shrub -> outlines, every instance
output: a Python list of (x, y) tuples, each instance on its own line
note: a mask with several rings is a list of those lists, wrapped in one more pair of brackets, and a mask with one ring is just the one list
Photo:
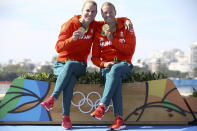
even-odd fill
[(192, 96), (195, 97), (197, 97), (197, 91), (194, 87), (193, 89), (193, 93)]
[[(144, 72), (132, 72), (132, 75), (128, 78), (124, 80), (123, 79), (123, 83), (143, 82), (145, 81), (154, 80), (163, 79), (168, 77), (162, 73), (158, 73)], [(77, 79), (77, 83), (82, 84), (104, 84), (104, 79), (100, 76), (99, 72), (86, 72), (86, 74), (85, 75), (80, 77)], [(44, 72), (40, 73), (26, 73), (18, 77), (21, 78), (35, 80), (45, 81), (54, 82), (56, 81), (57, 77), (51, 72)]]

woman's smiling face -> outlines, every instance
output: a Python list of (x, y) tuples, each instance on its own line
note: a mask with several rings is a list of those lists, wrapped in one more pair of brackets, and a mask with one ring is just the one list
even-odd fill
[(86, 3), (82, 10), (82, 14), (81, 18), (82, 18), (84, 22), (90, 23), (95, 19), (97, 12), (97, 6), (93, 5), (95, 4), (90, 3)]
[(113, 7), (108, 5), (104, 5), (102, 8), (102, 9), (101, 13), (103, 18), (106, 23), (110, 23), (115, 21), (116, 12), (114, 8)]

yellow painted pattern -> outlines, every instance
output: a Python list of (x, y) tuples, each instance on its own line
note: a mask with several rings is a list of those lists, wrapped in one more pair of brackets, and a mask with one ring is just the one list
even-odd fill
[(162, 80), (158, 80), (148, 81), (149, 85), (149, 96), (156, 96), (162, 98), (163, 98), (164, 94), (165, 96), (164, 92), (165, 94), (166, 83), (166, 79), (160, 79)]

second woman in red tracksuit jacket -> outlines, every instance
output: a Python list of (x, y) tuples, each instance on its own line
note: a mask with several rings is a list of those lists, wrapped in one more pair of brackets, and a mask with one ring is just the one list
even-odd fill
[(103, 94), (99, 105), (93, 113), (91, 113), (91, 116), (100, 120), (104, 115), (107, 106), (109, 106), (111, 100), (112, 100), (114, 111), (115, 119), (113, 124), (108, 128), (118, 130), (126, 127), (122, 118), (123, 114), (122, 109), (122, 95), (121, 90), (122, 84), (122, 80), (130, 76), (131, 74), (131, 70), (133, 66), (131, 62), (135, 49), (136, 43), (136, 39), (135, 35), (133, 31), (131, 32), (125, 29), (123, 24), (119, 22), (115, 19), (116, 12), (115, 8), (113, 4), (109, 2), (105, 2), (102, 6), (101, 10), (103, 18), (108, 26), (100, 26), (96, 33), (95, 33), (92, 51), (92, 61), (96, 66), (100, 67), (100, 72), (102, 76), (105, 80), (105, 86)]
[[(61, 92), (63, 92), (62, 107), (62, 113), (63, 117), (62, 122), (62, 127), (65, 129), (71, 129), (72, 127), (71, 121), (69, 117), (70, 110), (70, 106), (73, 94), (73, 90), (76, 80), (76, 78), (80, 76), (85, 74), (86, 70), (87, 62), (87, 58), (90, 52), (94, 34), (96, 31), (96, 27), (103, 22), (98, 22), (94, 21), (97, 11), (97, 6), (95, 2), (91, 0), (87, 0), (84, 4), (82, 11), (82, 15), (77, 15), (72, 18), (68, 21), (63, 24), (56, 44), (56, 50), (58, 54), (57, 60), (55, 61), (54, 66), (54, 72), (56, 76), (57, 74), (57, 79), (55, 87), (51, 97), (48, 98), (48, 99), (41, 103), (41, 104), (45, 109), (49, 111), (53, 106), (54, 105), (54, 101), (58, 98)], [(123, 18), (122, 20), (124, 21), (127, 19)], [(82, 28), (84, 29), (82, 30), (78, 30)]]

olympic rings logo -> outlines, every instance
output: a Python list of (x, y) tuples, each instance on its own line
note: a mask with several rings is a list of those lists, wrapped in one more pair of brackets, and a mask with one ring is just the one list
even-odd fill
[[(93, 91), (89, 93), (88, 94), (86, 98), (84, 94), (85, 93), (83, 93), (79, 91), (75, 91), (77, 92), (73, 92), (73, 96), (77, 94), (81, 95), (82, 97), (81, 101), (80, 99), (78, 103), (78, 104), (73, 103), (73, 101), (71, 101), (71, 104), (76, 107), (78, 107), (79, 111), (82, 113), (86, 114), (91, 112), (96, 109), (97, 105), (98, 106), (101, 99), (101, 95), (97, 92)], [(88, 102), (86, 103), (90, 106), (90, 110), (86, 111), (84, 111), (81, 109), (81, 105), (82, 107), (86, 102)], [(88, 97), (93, 94), (94, 94), (98, 96), (99, 98), (94, 102)], [(106, 112), (108, 111), (111, 106), (112, 108), (112, 105), (109, 105), (106, 110), (105, 112)]]

